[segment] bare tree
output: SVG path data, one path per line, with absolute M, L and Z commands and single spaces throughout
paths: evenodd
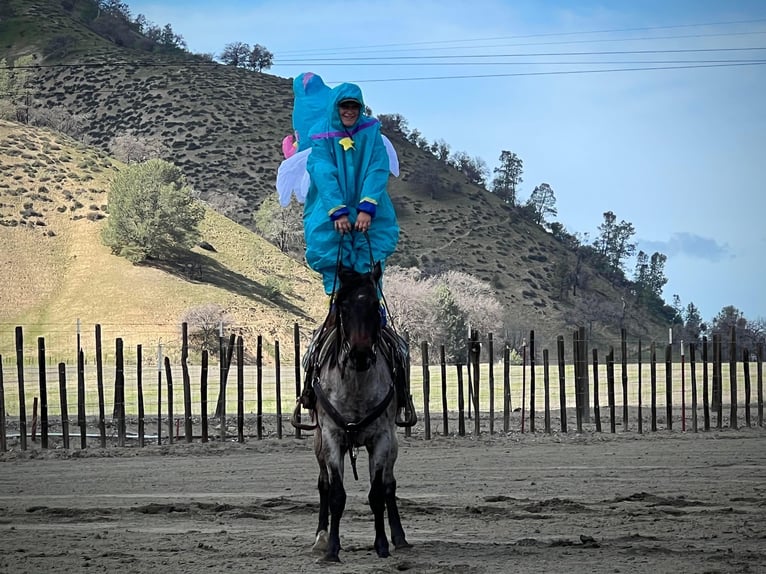
M 219 332 L 227 330 L 234 321 L 222 306 L 216 303 L 209 303 L 190 308 L 183 314 L 182 321 L 188 324 L 189 345 L 196 351 L 208 350 L 210 354 L 217 355 L 219 348 Z
M 270 69 L 273 64 L 273 54 L 260 44 L 256 44 L 252 49 L 248 57 L 247 63 L 247 67 L 252 70 L 259 72 L 265 69 Z
M 131 131 L 127 131 L 116 136 L 110 140 L 108 147 L 110 152 L 115 158 L 128 164 L 145 161 L 149 159 L 160 158 L 168 152 L 161 139 L 155 136 L 140 136 Z
M 226 45 L 220 56 L 221 62 L 227 65 L 231 65 L 237 67 L 246 67 L 248 64 L 250 56 L 252 52 L 249 44 L 240 41 L 236 41 Z
M 284 253 L 303 251 L 303 231 L 302 208 L 294 199 L 286 208 L 281 207 L 275 194 L 271 194 L 265 199 L 254 215 L 256 228 L 263 237 L 275 245 Z

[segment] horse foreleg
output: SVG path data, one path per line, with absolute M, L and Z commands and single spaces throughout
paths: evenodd
M 375 471 L 371 470 L 371 486 L 368 497 L 369 504 L 372 510 L 374 516 L 375 536 L 374 548 L 379 557 L 384 558 L 390 556 L 389 545 L 385 530 L 385 521 L 384 517 L 386 501 L 385 496 L 385 489 L 383 485 L 382 474 L 382 468 Z
M 385 492 L 385 499 L 388 515 L 388 519 L 391 532 L 391 540 L 397 550 L 413 547 L 407 542 L 404 530 L 402 526 L 396 499 L 396 483 L 392 471 L 389 473 L 390 479 L 384 486 Z
M 319 504 L 319 515 L 318 524 L 315 541 L 312 551 L 325 553 L 327 546 L 327 532 L 329 524 L 329 481 L 326 467 L 322 466 L 320 469 L 320 474 L 318 480 L 318 487 L 320 503 Z
M 329 470 L 329 493 L 330 527 L 328 540 L 324 560 L 328 561 L 339 562 L 340 541 L 339 534 L 339 525 L 345 508 L 346 498 L 346 493 L 343 485 L 342 468 L 342 460 L 340 468 L 331 466 Z

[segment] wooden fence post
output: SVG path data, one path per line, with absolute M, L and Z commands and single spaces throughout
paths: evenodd
M 480 417 L 480 347 L 478 331 L 473 330 L 471 340 L 471 366 L 473 370 L 473 391 L 474 417 L 474 433 L 477 437 L 481 434 Z
M 465 423 L 464 400 L 462 365 L 458 363 L 456 364 L 457 378 L 458 406 L 458 436 L 465 436 Z
M 593 382 L 594 386 L 593 391 L 594 407 L 594 411 L 596 427 L 596 432 L 602 432 L 600 413 L 599 381 L 598 366 L 598 351 L 595 347 L 592 351 L 592 360 Z
M 698 432 L 698 417 L 697 410 L 698 406 L 697 397 L 696 361 L 696 346 L 694 342 L 689 344 L 690 364 L 690 370 L 692 394 L 692 425 L 694 434 Z
M 3 368 L 3 359 L 0 353 L 0 452 L 7 452 L 6 420 L 5 397 L 4 391 Z
M 489 394 L 489 429 L 490 435 L 494 435 L 494 397 L 495 393 L 494 382 L 494 356 L 493 333 L 488 333 L 488 372 Z
M 748 349 L 743 349 L 743 362 L 745 394 L 745 423 L 748 428 L 751 427 L 750 407 L 751 405 L 751 383 L 749 366 L 750 368 L 750 357 Z
M 142 345 L 138 343 L 136 351 L 137 373 L 136 371 L 137 379 L 138 421 L 138 435 L 139 447 L 144 447 L 145 443 L 145 419 L 143 390 L 142 375 Z
M 544 425 L 546 434 L 551 434 L 550 394 L 549 377 L 549 360 L 548 349 L 543 349 L 543 371 L 544 393 Z
M 673 388 L 672 369 L 672 344 L 666 345 L 665 362 L 665 371 L 666 375 L 665 379 L 666 401 L 666 427 L 668 430 L 672 430 L 673 422 L 673 397 L 672 392 Z
M 444 345 L 440 345 L 440 363 L 442 410 L 443 422 L 443 432 L 444 436 L 449 436 L 449 431 L 448 400 L 447 393 L 447 379 L 446 356 L 446 350 Z
M 97 387 L 98 399 L 98 424 L 101 448 L 106 448 L 105 404 L 104 389 L 103 366 L 102 341 L 101 325 L 96 323 L 95 328 L 96 368 Z
M 162 386 L 163 388 L 162 379 L 163 357 L 163 350 L 162 352 L 163 345 L 159 341 L 157 351 L 157 411 L 158 415 L 157 422 L 157 442 L 158 446 L 162 444 Z
M 567 418 L 566 397 L 565 354 L 564 341 L 563 336 L 559 335 L 557 338 L 557 350 L 558 362 L 559 384 L 560 421 L 561 428 L 561 432 L 567 433 Z
M 115 390 L 115 397 L 117 402 L 114 406 L 116 411 L 117 419 L 118 447 L 124 447 L 126 442 L 125 394 L 124 359 L 123 338 L 116 338 L 116 367 Z
M 85 449 L 87 446 L 87 432 L 86 423 L 85 400 L 85 387 L 84 364 L 84 354 L 81 348 L 78 353 L 78 365 L 77 369 L 78 377 L 78 422 L 80 433 L 80 441 L 81 449 Z
M 41 449 L 48 449 L 48 406 L 47 389 L 46 362 L 45 341 L 43 337 L 38 337 L 38 358 L 39 380 L 40 406 L 41 434 Z
M 208 412 L 208 380 L 209 358 L 209 353 L 207 349 L 203 349 L 201 357 L 200 390 L 201 424 L 201 439 L 203 443 L 207 443 L 209 439 Z
M 510 348 L 507 342 L 504 346 L 503 363 L 503 432 L 508 433 L 510 429 L 510 413 L 512 408 L 511 401 L 510 372 Z
M 182 326 L 181 365 L 184 403 L 184 431 L 186 443 L 191 443 L 193 438 L 192 410 L 191 385 L 188 364 L 188 323 L 183 321 Z
M 651 428 L 652 432 L 657 432 L 657 369 L 656 342 L 653 341 L 650 346 L 650 370 L 651 404 Z
M 629 428 L 628 401 L 628 385 L 627 362 L 627 336 L 625 328 L 621 328 L 621 377 L 623 401 L 622 416 L 623 414 L 623 431 L 627 432 Z
M 713 403 L 716 414 L 716 428 L 720 430 L 722 427 L 723 414 L 722 395 L 722 343 L 720 334 L 714 334 L 713 339 L 713 379 L 712 383 L 713 389 Z
M 642 401 L 643 384 L 642 383 L 642 342 L 640 338 L 638 341 L 638 360 L 637 358 L 638 367 L 637 386 L 638 384 L 637 418 L 637 428 L 639 434 L 643 434 L 643 424 Z
M 256 418 L 257 422 L 257 439 L 260 440 L 263 438 L 263 344 L 262 335 L 258 335 L 257 338 L 256 361 L 256 388 L 257 410 L 257 414 Z
M 27 450 L 27 422 L 25 400 L 24 367 L 23 340 L 23 331 L 21 326 L 17 326 L 15 330 L 15 339 L 18 382 L 19 412 L 19 423 L 20 445 L 22 450 Z
M 240 334 L 236 339 L 235 352 L 236 350 L 237 372 L 237 440 L 240 444 L 244 442 L 244 349 L 243 338 Z
M 608 402 L 610 418 L 610 433 L 616 433 L 615 408 L 615 388 L 614 365 L 614 348 L 610 346 L 609 352 L 607 356 L 607 378 L 608 398 Z
M 428 345 L 427 341 L 421 341 L 421 354 L 422 370 L 423 384 L 424 406 L 424 415 L 425 437 L 426 441 L 431 439 L 430 424 L 430 410 L 429 406 L 430 398 L 430 371 L 429 364 Z
M 730 329 L 729 365 L 730 391 L 730 420 L 729 425 L 731 429 L 738 429 L 737 396 L 737 382 L 736 355 L 737 357 L 736 327 L 732 325 Z
M 702 354 L 701 354 L 703 378 L 703 405 L 704 431 L 710 431 L 710 417 L 709 384 L 709 374 L 708 365 L 709 361 L 708 352 L 708 342 L 707 337 L 703 337 L 702 342 Z
M 578 328 L 575 332 L 573 344 L 573 351 L 575 382 L 576 418 L 577 432 L 582 433 L 586 414 L 587 394 L 586 378 L 587 376 L 587 363 L 585 339 L 585 332 L 583 328 Z
M 66 367 L 65 363 L 62 362 L 58 364 L 59 391 L 62 428 L 63 447 L 68 450 L 70 448 L 69 425 L 69 421 L 67 400 Z M 0 414 L 0 422 L 4 423 L 3 414 Z M 2 376 L 0 373 L 0 388 L 2 387 Z M 2 367 L 0 359 L 0 372 Z M 5 406 L 0 404 L 0 408 Z M 2 408 L 2 412 L 4 413 L 4 408 Z
M 281 440 L 283 436 L 282 421 L 282 411 L 281 374 L 280 347 L 278 339 L 274 341 L 275 349 L 275 381 L 276 389 L 275 388 L 276 397 L 277 437 Z
M 530 404 L 529 408 L 530 432 L 535 433 L 535 412 L 536 408 L 535 399 L 535 363 L 536 359 L 535 354 L 535 349 L 534 330 L 530 331 L 529 349 L 530 381 Z
M 168 432 L 168 444 L 173 444 L 174 440 L 174 430 L 173 426 L 174 422 L 173 417 L 173 385 L 171 364 L 169 357 L 165 356 L 164 359 L 164 364 L 166 376 L 167 388 Z M 225 437 L 225 430 L 223 430 L 224 435 Z

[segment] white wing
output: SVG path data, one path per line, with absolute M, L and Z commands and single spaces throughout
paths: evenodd
M 292 194 L 299 203 L 304 203 L 310 183 L 310 177 L 306 169 L 308 157 L 312 151 L 310 147 L 282 161 L 278 169 L 276 185 L 279 201 L 282 207 L 289 205 Z M 388 138 L 381 134 L 388 155 L 390 171 L 395 177 L 399 177 L 399 162 L 397 154 L 392 144 Z

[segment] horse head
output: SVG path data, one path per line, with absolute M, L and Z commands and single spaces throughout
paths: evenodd
M 349 268 L 341 268 L 338 275 L 340 282 L 335 301 L 340 328 L 340 341 L 347 360 L 356 371 L 366 371 L 376 362 L 376 347 L 380 338 L 381 324 L 378 284 L 382 274 L 381 263 L 377 263 L 370 273 L 359 273 Z

